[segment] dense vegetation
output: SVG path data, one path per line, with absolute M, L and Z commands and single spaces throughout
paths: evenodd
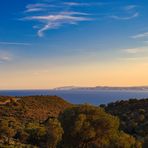
M 101 105 L 106 108 L 105 109 L 105 110 L 113 115 L 118 116 L 120 120 L 120 129 L 121 129 L 125 132 L 130 134 L 144 142 L 145 142 L 145 148 L 147 148 L 148 146 L 148 99 L 143 99 L 139 100 L 135 99 L 131 99 L 127 101 L 118 101 L 114 103 L 111 103 L 106 106 Z
M 56 96 L 33 96 L 35 97 L 29 96 L 31 97 L 22 97 L 18 98 L 6 97 L 0 97 L 0 102 L 6 102 L 1 104 L 0 105 L 0 148 L 38 148 L 36 147 L 45 148 L 143 148 L 141 147 L 147 148 L 148 144 L 148 114 L 147 116 L 148 108 L 148 100 L 136 100 L 122 101 L 114 103 L 110 103 L 108 106 L 102 105 L 100 107 L 96 107 L 91 105 L 73 105 Z
M 64 131 L 61 147 L 66 148 L 141 148 L 141 145 L 139 141 L 138 141 L 133 137 L 129 135 L 124 133 L 124 132 L 119 130 L 119 122 L 118 118 L 106 113 L 102 108 L 96 107 L 89 105 L 83 105 L 79 106 L 76 106 L 72 108 L 65 110 L 60 116 L 60 121 Z

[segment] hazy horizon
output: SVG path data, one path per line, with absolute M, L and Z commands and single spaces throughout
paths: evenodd
M 0 90 L 25 89 L 47 89 L 65 86 L 81 86 L 85 87 L 102 86 L 148 86 L 148 18 L 147 10 L 148 6 L 148 1 L 144 0 L 140 1 L 128 1 L 96 0 L 63 0 L 44 0 L 22 1 L 14 0 L 12 1 L 7 0 L 0 2 L 0 17 L 1 21 L 0 26 Z
M 143 87 L 147 88 L 148 86 L 148 85 L 142 86 L 138 85 L 140 86 L 136 85 L 138 86 L 130 86 L 132 85 L 126 86 L 110 86 L 104 85 L 106 86 L 101 85 L 93 86 L 75 86 L 71 85 L 73 86 L 59 86 L 55 87 L 43 88 L 17 88 L 13 89 L 9 88 L 11 89 L 7 89 L 3 88 L 5 89 L 0 89 L 0 91 L 10 91 L 8 90 L 12 91 L 10 90 L 14 91 L 12 90 L 16 91 L 14 90 L 18 91 L 21 90 L 19 91 L 23 90 L 27 90 L 25 91 L 29 90 L 27 91 L 32 90 L 55 90 L 58 89 L 56 90 L 61 89 L 64 88 L 62 89 L 71 88 L 96 88 L 97 87 L 104 88 L 102 87 L 106 88 L 104 87 L 113 88 L 123 88 L 121 87 L 126 88 L 136 88 L 134 87 L 139 88 L 143 88 Z

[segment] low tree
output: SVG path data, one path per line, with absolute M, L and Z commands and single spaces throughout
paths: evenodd
M 135 138 L 130 135 L 127 134 L 123 132 L 119 132 L 117 136 L 115 137 L 116 138 L 111 140 L 110 148 L 142 148 L 142 146 L 141 142 L 137 141 Z
M 26 127 L 25 131 L 29 134 L 28 141 L 29 144 L 40 146 L 43 144 L 41 143 L 45 143 L 46 137 L 46 129 L 44 125 L 37 123 L 29 123 Z
M 46 121 L 47 136 L 47 143 L 46 148 L 56 148 L 60 141 L 62 140 L 63 130 L 59 121 L 55 118 L 49 118 L 47 122 Z
M 148 146 L 148 136 L 144 139 L 143 148 L 147 148 Z
M 62 147 L 75 148 L 75 147 L 80 148 L 111 148 L 112 144 L 114 146 L 112 147 L 118 146 L 115 140 L 116 139 L 120 140 L 119 144 L 120 143 L 123 143 L 120 148 L 128 148 L 126 145 L 129 145 L 129 148 L 134 148 L 133 147 L 133 145 L 136 144 L 136 140 L 132 137 L 129 136 L 131 140 L 125 141 L 128 144 L 125 144 L 123 139 L 127 140 L 128 139 L 126 135 L 120 133 L 118 129 L 119 127 L 119 120 L 118 118 L 106 113 L 103 108 L 96 107 L 89 105 L 83 105 L 81 106 L 77 106 L 66 110 L 61 114 L 59 118 L 61 122 L 64 132 L 62 143 Z
M 16 120 L 15 118 L 11 117 L 6 117 L 1 119 L 0 120 L 0 136 L 6 139 L 5 140 L 5 141 L 8 145 L 10 143 L 10 139 L 14 137 L 17 132 L 17 131 L 20 127 L 20 125 Z
M 17 135 L 16 133 L 15 138 L 19 140 L 21 143 L 27 143 L 27 142 L 29 138 L 29 134 L 24 130 L 26 129 L 20 129 L 19 131 L 18 129 Z

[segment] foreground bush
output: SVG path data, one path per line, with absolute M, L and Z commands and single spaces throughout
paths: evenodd
M 118 118 L 106 113 L 102 108 L 95 107 L 90 105 L 83 105 L 81 106 L 77 106 L 70 109 L 65 110 L 60 116 L 59 118 L 61 123 L 64 130 L 64 133 L 63 138 L 61 143 L 61 147 L 66 148 L 117 148 L 141 148 L 141 144 L 134 139 L 133 137 L 126 134 L 118 130 L 119 126 L 119 122 Z

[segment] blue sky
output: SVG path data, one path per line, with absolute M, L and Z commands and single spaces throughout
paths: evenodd
M 139 79 L 144 78 L 144 66 L 141 73 L 134 78 L 139 80 L 138 81 L 134 80 L 130 82 L 132 76 L 137 69 L 148 63 L 147 57 L 148 55 L 148 21 L 147 16 L 148 2 L 145 0 L 140 1 L 136 0 L 120 1 L 122 0 L 84 0 L 40 0 L 24 1 L 14 0 L 7 0 L 0 2 L 0 35 L 0 68 L 1 72 L 0 77 L 0 81 L 3 82 L 0 86 L 1 89 L 45 88 L 50 88 L 65 85 L 137 85 L 147 85 L 148 81 Z M 117 78 L 117 74 L 121 71 L 120 67 L 126 68 L 123 71 L 128 71 L 132 67 L 136 68 L 132 72 L 127 74 L 124 82 L 118 80 L 122 79 L 123 75 Z M 104 75 L 104 73 L 112 73 L 109 75 Z M 116 73 L 112 72 L 113 68 Z M 84 78 L 83 75 L 87 75 Z

